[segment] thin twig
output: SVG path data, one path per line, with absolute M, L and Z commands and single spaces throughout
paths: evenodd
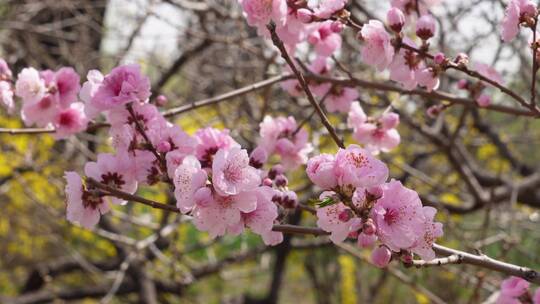
M 337 134 L 335 130 L 328 120 L 328 119 L 322 109 L 316 101 L 303 75 L 296 67 L 296 66 L 290 57 L 282 41 L 279 37 L 276 32 L 276 25 L 272 22 L 266 26 L 270 32 L 272 40 L 275 46 L 280 50 L 282 58 L 286 61 L 289 66 L 298 80 L 301 86 L 305 92 L 310 103 L 316 110 L 323 124 L 327 129 L 329 133 L 337 145 L 341 148 L 345 148 L 344 144 Z
M 144 204 L 153 208 L 160 209 L 177 213 L 181 213 L 179 209 L 173 206 L 167 204 L 161 203 L 141 197 L 136 195 L 130 194 L 107 185 L 99 182 L 91 178 L 87 178 L 86 181 L 89 184 L 99 189 L 106 191 L 109 195 L 117 197 L 123 199 L 140 203 Z

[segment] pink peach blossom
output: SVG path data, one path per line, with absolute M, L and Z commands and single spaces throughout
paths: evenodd
M 107 111 L 132 102 L 146 102 L 150 94 L 150 82 L 147 76 L 142 76 L 139 65 L 123 65 L 112 69 L 110 73 L 106 75 L 92 97 L 90 103 L 92 107 L 100 111 Z
M 365 44 L 362 48 L 361 55 L 363 61 L 367 64 L 375 67 L 380 71 L 384 70 L 391 63 L 394 56 L 394 47 L 391 45 L 390 36 L 386 31 L 383 24 L 377 20 L 371 20 L 361 28 L 361 36 Z
M 25 68 L 17 75 L 17 80 L 15 86 L 15 91 L 16 95 L 20 97 L 25 105 L 29 105 L 34 104 L 41 100 L 45 96 L 46 92 L 45 82 L 40 76 L 39 72 L 33 68 Z
M 223 196 L 230 195 L 236 195 L 242 192 L 253 190 L 262 182 L 257 170 L 249 165 L 249 158 L 246 150 L 235 147 L 229 150 L 221 149 L 215 154 L 212 166 L 212 179 L 214 187 L 217 193 Z
M 202 169 L 199 161 L 193 156 L 187 156 L 183 161 L 181 165 L 176 168 L 174 175 L 174 183 L 175 189 L 174 193 L 176 200 L 176 205 L 182 213 L 189 213 L 195 206 L 195 202 L 194 198 L 195 192 L 201 188 L 205 187 L 208 178 L 206 172 Z
M 390 250 L 387 247 L 383 246 L 379 246 L 372 251 L 371 260 L 372 263 L 376 266 L 380 268 L 385 268 L 389 263 L 391 259 L 392 254 Z
M 422 209 L 422 204 L 416 192 L 405 187 L 398 181 L 393 180 L 383 187 L 383 195 L 376 203 L 372 211 L 372 216 L 377 227 L 377 234 L 381 242 L 394 251 L 398 251 L 401 249 L 408 248 L 414 245 L 418 235 L 418 228 L 423 227 L 424 219 L 424 215 Z
M 351 145 L 344 149 L 339 149 L 336 155 L 335 162 L 335 173 L 338 180 L 338 184 L 342 186 L 351 185 L 357 187 L 372 187 L 384 183 L 388 177 L 388 168 L 383 162 L 375 158 L 366 150 L 356 145 Z
M 65 189 L 65 193 L 67 198 L 66 215 L 68 221 L 79 224 L 84 227 L 89 229 L 95 226 L 99 222 L 100 216 L 106 213 L 110 210 L 109 204 L 100 197 L 92 195 L 83 184 L 83 182 L 79 174 L 75 172 L 65 172 L 64 178 L 66 179 L 67 183 Z
M 55 133 L 55 139 L 62 139 L 82 131 L 86 129 L 88 122 L 87 118 L 84 111 L 84 103 L 76 102 L 71 104 L 68 108 L 60 110 L 57 114 L 54 120 L 53 124 L 56 130 Z
M 336 112 L 347 113 L 349 110 L 353 101 L 357 100 L 359 96 L 357 89 L 349 87 L 344 87 L 334 86 L 330 93 L 327 97 L 325 101 L 325 105 L 327 110 L 332 113 Z
M 87 162 L 84 168 L 85 175 L 99 182 L 118 189 L 125 192 L 132 194 L 136 191 L 137 187 L 131 160 L 127 155 L 123 154 L 114 155 L 107 153 L 98 154 L 96 162 Z M 124 200 L 112 196 L 111 201 L 116 204 L 123 204 L 128 203 Z

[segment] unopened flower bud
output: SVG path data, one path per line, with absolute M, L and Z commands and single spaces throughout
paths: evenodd
M 390 27 L 393 31 L 397 33 L 401 32 L 405 23 L 405 17 L 402 11 L 395 7 L 393 7 L 388 11 L 387 16 L 387 21 Z
M 368 189 L 367 188 L 366 195 L 367 195 L 366 199 L 371 202 L 371 201 L 375 201 L 382 197 L 383 193 L 383 190 L 381 186 L 374 186 Z
M 405 264 L 412 264 L 413 262 L 413 254 L 409 251 L 404 251 L 406 252 L 402 252 L 401 257 L 400 255 L 401 261 Z
M 298 199 L 296 193 L 293 191 L 289 191 L 291 190 L 284 192 L 281 198 L 281 205 L 285 208 L 293 209 L 297 207 L 298 203 Z
M 426 113 L 430 118 L 434 119 L 439 115 L 442 110 L 443 109 L 441 105 L 432 105 L 427 109 Z
M 168 98 L 164 95 L 160 95 L 156 97 L 155 102 L 156 105 L 161 107 L 167 104 L 168 100 Z
M 418 19 L 416 26 L 416 32 L 417 36 L 421 38 L 423 40 L 427 40 L 434 36 L 435 32 L 435 20 L 429 15 L 425 15 Z
M 469 86 L 469 82 L 468 81 L 464 79 L 461 79 L 459 80 L 457 85 L 459 89 L 463 90 L 467 90 Z
M 488 107 L 491 103 L 491 97 L 485 94 L 481 94 L 476 100 L 477 104 L 481 107 Z
M 362 231 L 367 235 L 371 235 L 375 234 L 376 230 L 376 227 L 372 219 L 370 218 L 363 223 L 363 226 Z
M 434 56 L 434 62 L 439 65 L 440 65 L 444 62 L 446 58 L 444 54 L 445 53 L 440 52 L 438 53 Z
M 273 180 L 279 175 L 283 173 L 284 171 L 284 169 L 282 165 L 278 164 L 274 166 L 269 170 L 268 177 Z
M 269 178 L 264 178 L 262 182 L 263 185 L 266 186 L 271 187 L 273 185 L 273 181 Z
M 331 25 L 331 28 L 332 32 L 337 33 L 341 33 L 344 28 L 344 24 L 342 22 L 338 21 L 334 21 Z
M 279 187 L 284 187 L 288 185 L 288 180 L 286 176 L 282 174 L 280 174 L 276 176 L 275 181 L 275 185 Z
M 468 65 L 469 61 L 469 58 L 467 54 L 463 53 L 459 53 L 456 57 L 454 61 L 457 64 L 461 66 L 465 66 Z
M 380 246 L 380 247 L 374 249 L 371 256 L 371 260 L 374 265 L 380 268 L 385 268 L 389 263 L 391 259 L 392 254 L 390 250 L 384 246 Z
M 249 164 L 253 167 L 258 169 L 262 168 L 268 157 L 266 150 L 261 147 L 256 147 L 251 153 L 249 161 Z
M 309 23 L 313 21 L 313 14 L 309 9 L 301 8 L 297 10 L 297 18 L 303 23 Z
M 524 17 L 534 18 L 536 16 L 537 12 L 537 8 L 535 4 L 531 1 L 529 1 L 523 5 L 520 5 L 520 13 L 523 14 Z
M 383 114 L 380 120 L 383 128 L 386 130 L 394 128 L 398 126 L 400 120 L 399 119 L 399 115 L 395 113 L 391 112 L 389 113 L 387 113 Z
M 171 149 L 171 144 L 167 141 L 164 140 L 159 143 L 158 142 L 157 148 L 156 146 L 158 152 L 162 153 L 166 153 L 170 151 Z

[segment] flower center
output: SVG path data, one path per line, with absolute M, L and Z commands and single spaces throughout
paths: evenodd
M 384 215 L 384 220 L 388 225 L 392 225 L 396 223 L 397 222 L 399 217 L 399 213 L 394 209 L 388 209 Z
M 235 183 L 240 181 L 242 177 L 242 171 L 238 167 L 233 164 L 228 164 L 224 171 L 224 175 L 227 180 L 231 182 Z
M 115 172 L 107 172 L 109 173 L 102 174 L 101 177 L 102 181 L 101 182 L 109 186 L 119 188 L 125 184 L 125 182 L 123 179 L 122 175 L 119 174 Z

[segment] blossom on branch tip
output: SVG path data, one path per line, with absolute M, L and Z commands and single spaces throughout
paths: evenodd
M 394 32 L 398 33 L 402 31 L 403 27 L 405 24 L 405 17 L 402 11 L 396 7 L 392 7 L 387 13 L 387 22 L 390 27 Z
M 417 20 L 416 27 L 416 32 L 417 36 L 421 38 L 423 40 L 427 40 L 431 38 L 435 35 L 435 30 L 436 26 L 435 21 L 432 16 L 428 15 L 424 15 Z
M 293 169 L 307 162 L 307 155 L 313 150 L 312 145 L 308 141 L 308 134 L 306 130 L 302 128 L 299 129 L 295 119 L 291 116 L 287 117 L 279 117 L 275 118 L 266 116 L 260 126 L 260 135 L 259 146 L 265 150 L 269 156 L 275 153 L 280 156 L 281 164 L 288 169 Z
M 364 42 L 364 46 L 362 47 L 361 56 L 362 60 L 367 64 L 377 68 L 380 71 L 384 70 L 391 63 L 394 56 L 394 49 L 392 45 L 390 36 L 386 31 L 383 24 L 377 20 L 370 20 L 368 23 L 364 24 L 360 33 L 361 37 Z
M 89 162 L 85 164 L 84 171 L 86 176 L 92 178 L 96 181 L 132 195 L 137 189 L 137 183 L 135 179 L 134 172 L 130 158 L 125 154 L 119 154 L 115 155 L 107 153 L 99 153 L 96 162 Z M 111 202 L 117 204 L 124 204 L 128 201 L 115 197 L 111 197 Z
M 90 192 L 83 183 L 80 175 L 75 172 L 65 172 L 66 185 L 65 189 L 66 199 L 66 216 L 68 221 L 79 224 L 84 227 L 89 229 L 95 226 L 99 222 L 100 216 L 106 213 L 110 210 L 110 206 L 102 197 L 95 193 Z
M 25 68 L 17 75 L 17 80 L 15 84 L 15 91 L 16 95 L 22 99 L 24 104 L 27 105 L 35 104 L 45 96 L 46 92 L 45 82 L 40 76 L 39 72 L 33 68 Z
M 249 158 L 246 150 L 235 147 L 228 150 L 220 149 L 215 155 L 212 166 L 212 179 L 214 187 L 217 193 L 223 196 L 240 194 L 241 192 L 253 190 L 262 182 L 257 170 L 249 165 Z
M 80 102 L 75 102 L 70 105 L 69 108 L 61 110 L 57 113 L 53 123 L 55 127 L 55 139 L 62 139 L 82 131 L 87 128 L 88 120 L 84 111 L 84 104 Z
M 134 64 L 132 65 L 124 65 L 113 68 L 109 74 L 105 75 L 102 82 L 99 85 L 90 100 L 90 106 L 100 111 L 107 111 L 132 102 L 146 102 L 150 95 L 150 83 L 149 78 L 141 74 L 140 67 Z
M 380 151 L 387 152 L 398 146 L 400 142 L 400 136 L 396 129 L 399 123 L 399 115 L 391 112 L 384 113 L 378 118 L 368 118 L 358 102 L 354 102 L 350 108 L 348 116 L 348 126 L 353 129 L 353 138 L 360 143 L 366 145 L 366 148 L 374 153 L 378 153 Z
M 513 40 L 518 34 L 521 23 L 525 23 L 529 26 L 534 26 L 534 19 L 537 13 L 537 9 L 536 5 L 533 1 L 527 0 L 511 0 L 508 4 L 505 11 L 505 15 L 502 21 L 501 37 L 503 41 L 507 43 Z
M 387 248 L 384 246 L 379 246 L 372 251 L 371 260 L 372 263 L 379 268 L 384 268 L 388 265 L 390 261 L 392 256 L 392 252 Z

